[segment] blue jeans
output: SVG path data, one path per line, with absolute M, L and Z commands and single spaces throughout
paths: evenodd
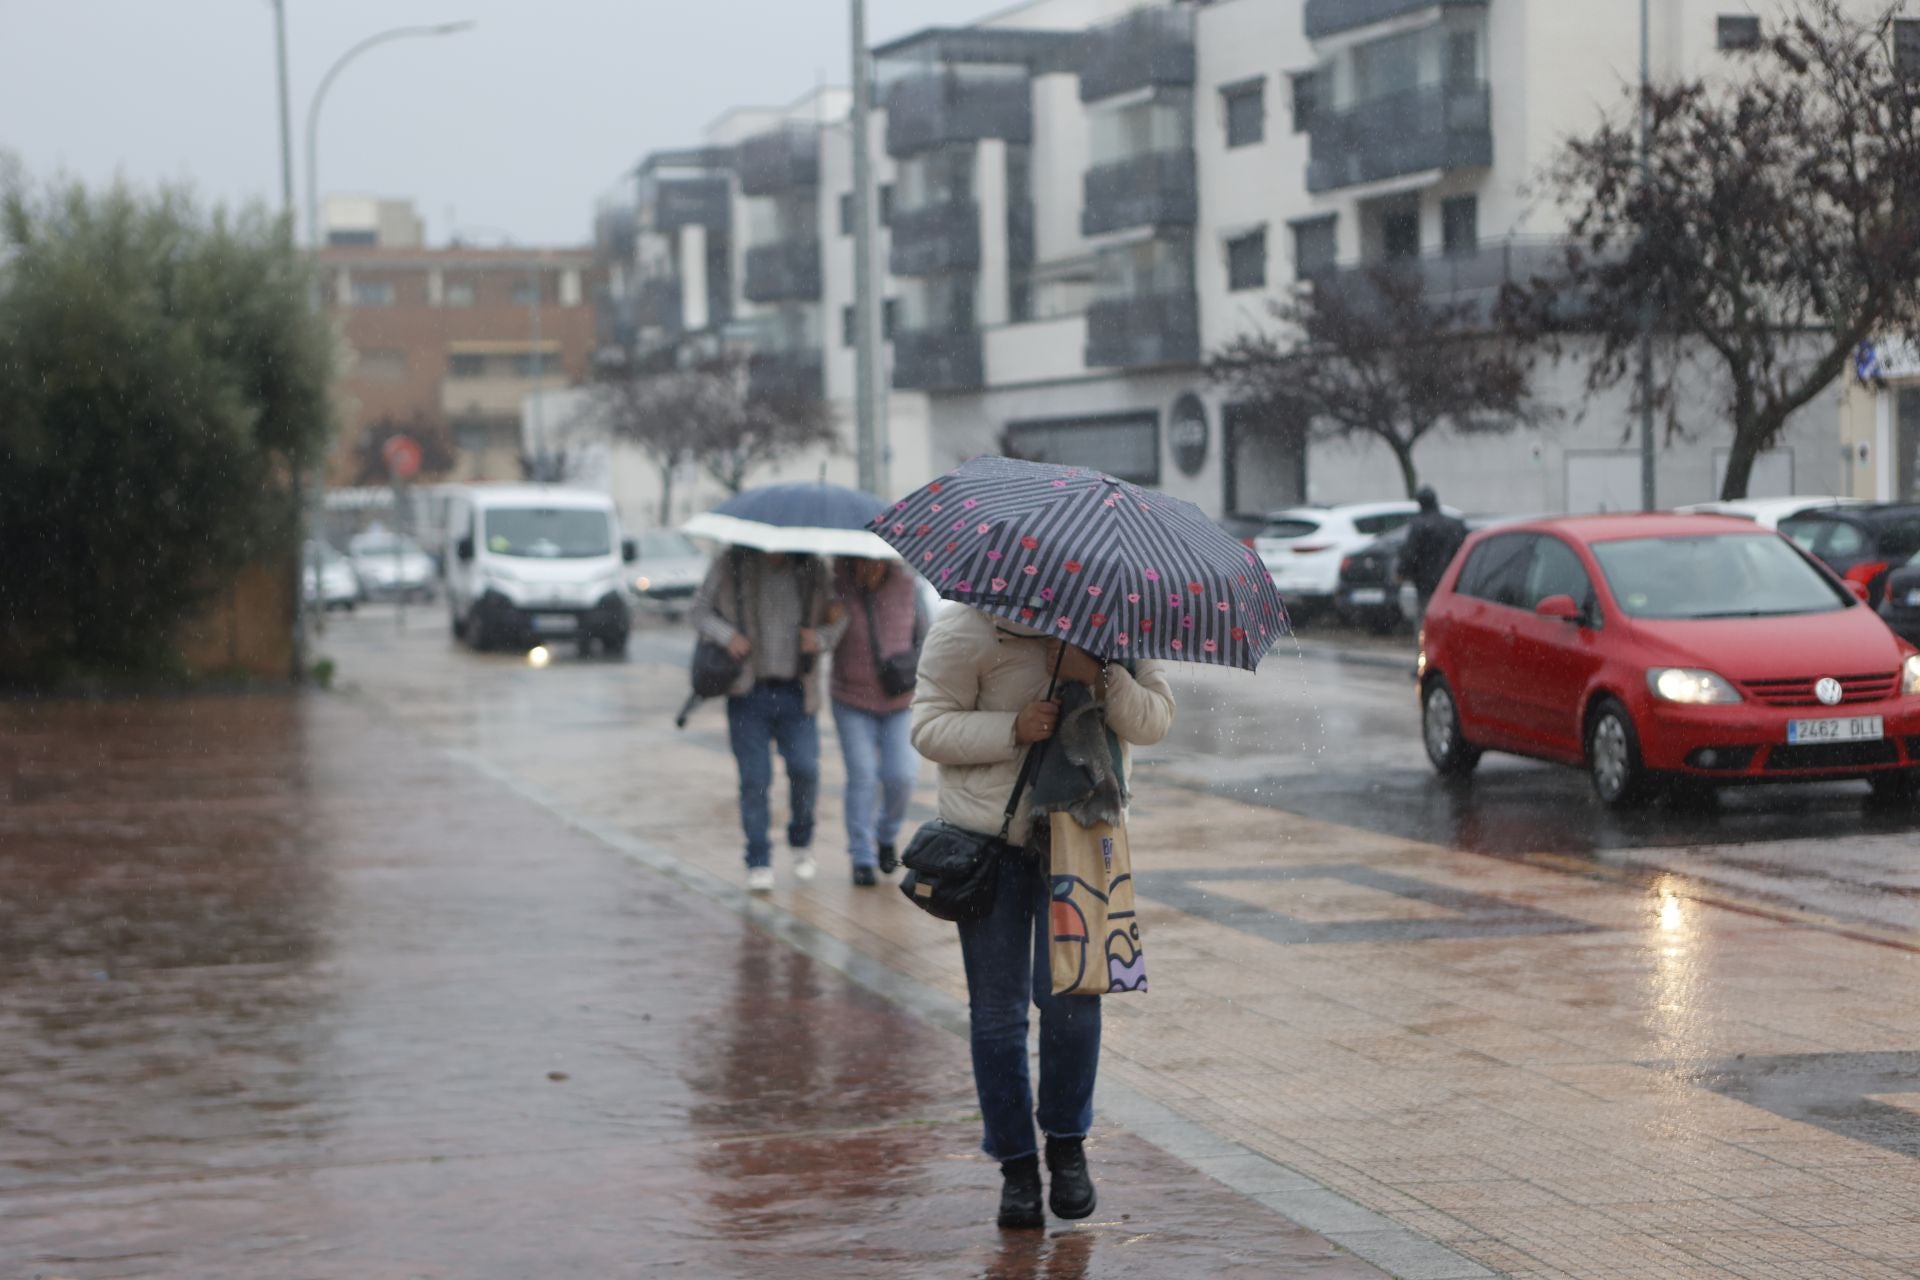
M 994 907 L 986 920 L 958 926 L 969 993 L 972 1062 L 984 1127 L 983 1151 L 1000 1162 L 1033 1154 L 1037 1151 L 1027 1041 L 1029 1003 L 1040 1010 L 1039 1129 L 1050 1137 L 1082 1137 L 1089 1131 L 1100 1047 L 1101 997 L 1053 995 L 1049 959 L 1049 882 L 1045 860 L 1025 852 L 1002 859 Z
M 895 844 L 918 776 L 918 758 L 910 742 L 911 710 L 879 715 L 835 701 L 833 709 L 847 775 L 844 807 L 850 857 L 854 866 L 877 866 L 877 846 Z
M 759 684 L 747 695 L 727 699 L 730 744 L 738 765 L 741 822 L 746 841 L 746 863 L 749 868 L 767 867 L 771 864 L 769 799 L 773 778 L 772 747 L 776 745 L 785 764 L 790 788 L 789 843 L 796 850 L 806 849 L 812 842 L 819 782 L 819 738 L 816 718 L 806 710 L 804 690 L 798 683 Z

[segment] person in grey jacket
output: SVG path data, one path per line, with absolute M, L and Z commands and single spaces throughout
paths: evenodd
M 730 745 L 738 766 L 740 815 L 746 843 L 747 888 L 754 893 L 770 892 L 774 885 L 769 834 L 774 747 L 785 763 L 790 793 L 788 841 L 796 856 L 793 875 L 802 882 L 813 880 L 817 869 L 811 853 L 819 779 L 820 656 L 836 647 L 843 627 L 825 564 L 817 558 L 767 554 L 736 547 L 716 560 L 694 601 L 693 622 L 702 636 L 726 647 L 742 662 L 742 672 L 727 700 Z
M 1031 792 L 1017 809 L 1008 839 L 1024 851 L 1001 862 L 994 903 L 987 919 L 958 927 L 969 996 L 971 1057 L 984 1126 L 983 1150 L 1002 1165 L 1003 1183 L 998 1222 L 1003 1228 L 1043 1227 L 1034 1089 L 1030 1082 L 1027 1047 L 1029 1009 L 1037 1006 L 1041 1018 L 1037 1115 L 1051 1182 L 1047 1201 L 1057 1217 L 1077 1220 L 1093 1213 L 1097 1199 L 1082 1145 L 1091 1123 L 1100 1044 L 1100 997 L 1053 995 L 1049 957 L 1049 844 L 1047 823 L 1034 820 Z M 1046 696 L 1053 676 L 1086 686 L 1118 744 L 1123 776 L 1131 770 L 1131 747 L 1158 743 L 1173 725 L 1175 703 L 1162 663 L 1150 660 L 1128 665 L 1103 663 L 1078 648 L 966 607 L 945 612 L 927 634 L 919 665 L 911 735 L 916 750 L 939 765 L 939 810 L 943 820 L 970 831 L 996 833 L 1026 751 L 1053 738 L 1060 724 L 1060 703 Z

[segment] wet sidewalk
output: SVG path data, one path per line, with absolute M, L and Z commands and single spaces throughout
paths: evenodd
M 998 1173 L 979 1155 L 964 1043 L 765 932 L 751 920 L 649 869 L 346 699 L 208 698 L 119 703 L 0 705 L 0 1277 L 344 1277 L 709 1276 L 1377 1277 L 1383 1274 L 1125 1130 L 1105 1125 L 1093 1150 L 1103 1203 L 1094 1221 L 1043 1233 L 999 1234 L 990 1224 Z

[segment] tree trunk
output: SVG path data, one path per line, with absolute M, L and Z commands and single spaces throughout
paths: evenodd
M 1774 437 L 1777 432 L 1777 425 L 1765 419 L 1736 422 L 1735 436 L 1728 458 L 1727 467 L 1719 496 L 1722 502 L 1747 498 L 1753 469 L 1763 442 Z
M 1411 443 L 1404 443 L 1396 437 L 1384 437 L 1393 451 L 1400 468 L 1408 499 L 1415 498 L 1419 488 L 1419 480 L 1413 457 L 1413 447 Z
M 661 481 L 659 517 L 656 523 L 662 527 L 672 527 L 674 523 L 671 506 L 674 488 L 673 475 L 675 467 L 671 460 L 659 462 L 658 467 Z

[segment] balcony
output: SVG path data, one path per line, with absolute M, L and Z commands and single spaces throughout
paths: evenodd
M 812 126 L 786 126 L 747 139 L 738 147 L 737 160 L 741 189 L 746 196 L 771 196 L 817 186 L 819 182 L 819 152 L 818 131 Z
M 970 201 L 955 201 L 894 212 L 891 224 L 890 274 L 905 278 L 978 270 L 981 253 L 980 219 L 978 205 Z
M 824 397 L 823 356 L 819 350 L 759 351 L 748 356 L 748 394 L 756 398 L 787 401 L 820 399 Z
M 995 138 L 1022 143 L 1030 141 L 1032 126 L 1030 82 L 1023 69 L 1015 74 L 987 74 L 946 69 L 899 79 L 885 90 L 882 102 L 887 113 L 886 140 L 888 154 L 901 159 L 945 144 Z
M 684 316 L 682 292 L 679 282 L 671 277 L 660 277 L 640 281 L 635 290 L 635 315 L 638 325 L 644 328 L 657 328 L 676 334 L 682 329 Z
M 628 347 L 636 342 L 639 330 L 636 301 L 632 296 L 617 296 L 606 285 L 594 289 L 594 300 L 596 319 L 596 343 L 603 347 Z
M 1196 163 L 1193 149 L 1153 152 L 1091 169 L 1085 174 L 1082 233 L 1089 237 L 1138 227 L 1192 226 L 1197 218 Z
M 1304 31 L 1309 40 L 1317 40 L 1429 10 L 1470 7 L 1484 8 L 1485 0 L 1306 0 L 1304 15 Z
M 1312 276 L 1315 290 L 1336 291 L 1351 310 L 1364 313 L 1385 309 L 1389 301 L 1384 292 L 1395 281 L 1413 285 L 1427 305 L 1455 309 L 1461 323 L 1471 326 L 1490 324 L 1503 290 L 1510 285 L 1524 289 L 1537 279 L 1552 279 L 1566 268 L 1567 241 L 1552 237 L 1521 237 L 1486 242 L 1466 250 L 1334 267 Z M 1566 309 L 1562 318 L 1573 316 L 1580 300 L 1569 294 L 1555 302 Z
M 1080 73 L 1080 95 L 1082 102 L 1095 102 L 1146 89 L 1164 87 L 1191 87 L 1196 79 L 1193 11 L 1184 8 L 1144 9 L 1086 34 Z
M 1090 367 L 1126 368 L 1196 364 L 1200 357 L 1197 298 L 1192 292 L 1121 297 L 1094 302 L 1088 309 L 1086 363 Z
M 1310 153 L 1307 188 L 1315 194 L 1424 172 L 1486 167 L 1493 159 L 1489 87 L 1481 81 L 1426 87 L 1358 104 L 1345 110 L 1317 113 L 1310 124 Z
M 978 390 L 985 384 L 981 334 L 977 331 L 919 330 L 898 332 L 893 341 L 893 385 L 896 389 L 933 392 Z
M 743 291 L 748 300 L 757 303 L 772 303 L 796 301 L 817 301 L 821 293 L 821 254 L 818 240 L 790 240 L 752 247 L 746 252 Z
M 731 197 L 729 180 L 723 173 L 703 176 L 670 178 L 650 177 L 642 178 L 640 196 L 643 211 L 649 215 L 648 223 L 655 231 L 669 231 L 696 225 L 715 231 L 727 229 L 731 223 Z

